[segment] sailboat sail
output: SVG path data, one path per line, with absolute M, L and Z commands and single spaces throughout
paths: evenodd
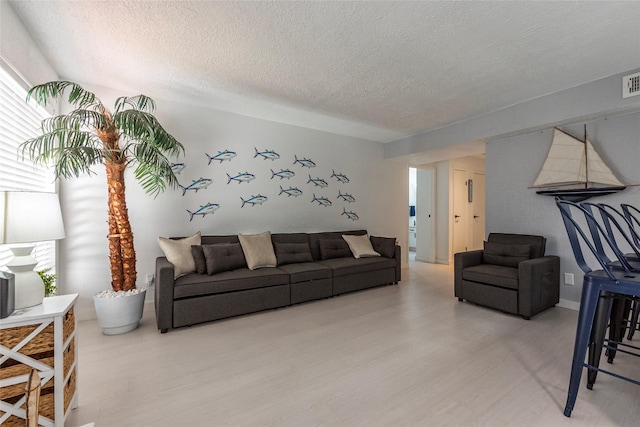
M 595 195 L 603 195 L 623 190 L 626 186 L 621 182 L 604 162 L 586 135 L 586 128 L 584 141 L 574 137 L 559 129 L 555 128 L 552 143 L 546 160 L 532 187 L 537 188 L 547 188 L 548 190 L 538 192 L 539 194 L 552 195 L 559 197 L 568 196 L 582 200 Z

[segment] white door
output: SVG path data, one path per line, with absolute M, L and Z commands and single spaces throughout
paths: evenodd
M 473 173 L 472 188 L 472 207 L 473 211 L 472 226 L 473 243 L 471 249 L 482 249 L 485 236 L 485 173 L 475 172 Z
M 435 205 L 435 170 L 430 168 L 417 169 L 416 211 L 416 260 L 427 262 L 435 262 L 435 217 L 434 213 Z
M 469 228 L 468 207 L 467 174 L 466 170 L 454 169 L 453 174 L 453 201 L 452 224 L 452 254 L 467 251 L 468 233 Z

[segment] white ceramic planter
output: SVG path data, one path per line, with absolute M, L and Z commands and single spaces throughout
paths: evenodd
M 126 333 L 135 330 L 138 326 L 139 322 L 142 317 L 146 292 L 146 288 L 137 293 L 124 296 L 106 297 L 97 297 L 98 294 L 94 295 L 94 304 L 99 325 L 101 326 L 105 335 L 116 335 Z

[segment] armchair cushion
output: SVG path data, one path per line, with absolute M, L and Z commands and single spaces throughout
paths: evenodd
M 486 264 L 516 268 L 520 262 L 530 259 L 531 246 L 528 244 L 508 244 L 485 241 L 484 243 L 483 262 Z
M 475 265 L 477 266 L 468 267 L 463 270 L 462 277 L 463 279 L 475 282 L 484 283 L 505 288 L 518 290 L 519 274 L 518 268 L 488 264 Z

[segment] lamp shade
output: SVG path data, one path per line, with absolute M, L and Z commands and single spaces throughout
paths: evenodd
M 11 191 L 7 192 L 0 192 L 0 244 L 37 242 L 61 239 L 65 237 L 65 233 L 58 195 L 53 193 L 22 191 Z

